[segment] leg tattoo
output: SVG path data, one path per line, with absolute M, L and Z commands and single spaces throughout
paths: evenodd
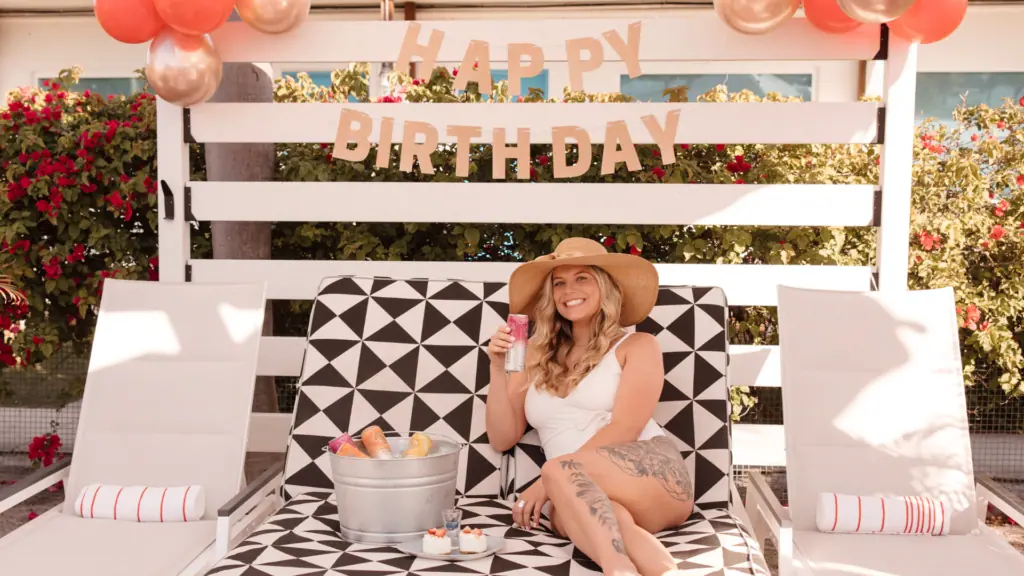
M 651 477 L 658 481 L 671 497 L 682 502 L 691 502 L 693 498 L 693 488 L 682 457 L 669 438 L 660 436 L 647 441 L 616 445 L 605 446 L 597 449 L 597 453 L 607 458 L 621 470 L 632 477 Z
M 579 462 L 571 459 L 560 462 L 561 468 L 569 474 L 572 483 L 576 490 L 576 497 L 585 503 L 591 516 L 595 518 L 599 524 L 607 528 L 612 533 L 612 548 L 620 554 L 626 554 L 619 527 L 609 499 L 594 482 L 585 471 Z

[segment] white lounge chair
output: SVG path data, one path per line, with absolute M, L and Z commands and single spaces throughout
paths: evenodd
M 105 284 L 92 350 L 73 457 L 61 461 L 4 490 L 0 497 L 0 513 L 62 479 L 65 484 L 65 502 L 0 539 L 0 574 L 15 576 L 171 576 L 202 573 L 229 546 L 232 533 L 244 532 L 245 523 L 234 522 L 262 501 L 272 486 L 231 500 L 241 488 L 259 342 L 264 318 L 265 289 L 263 285 L 201 285 L 107 280 Z M 206 497 L 205 516 L 196 522 L 141 522 L 87 519 L 75 514 L 76 501 L 82 487 L 95 483 L 125 486 L 202 486 Z M 215 548 L 215 536 L 223 540 Z
M 890 293 L 853 293 L 780 287 L 778 298 L 789 508 L 783 509 L 760 474 L 751 473 L 746 505 L 761 539 L 766 527 L 779 547 L 779 575 L 850 576 L 997 576 L 1024 575 L 1024 557 L 983 523 L 987 499 L 1020 522 L 1024 520 L 1024 511 L 1009 493 L 977 481 L 973 471 L 953 289 Z M 841 534 L 818 531 L 816 521 L 817 501 L 823 492 L 862 496 L 929 497 L 952 506 L 950 535 Z

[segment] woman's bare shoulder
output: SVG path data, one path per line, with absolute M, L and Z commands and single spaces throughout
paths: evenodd
M 660 344 L 655 336 L 646 332 L 635 332 L 625 336 L 620 348 L 627 352 L 633 351 L 644 352 L 650 352 L 654 351 L 661 352 Z

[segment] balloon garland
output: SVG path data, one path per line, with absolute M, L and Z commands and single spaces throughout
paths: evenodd
M 146 66 L 147 78 L 154 91 L 164 100 L 182 106 L 194 106 L 210 99 L 220 84 L 222 73 L 222 62 L 209 34 L 227 22 L 236 9 L 241 20 L 262 33 L 279 34 L 293 30 L 307 19 L 311 6 L 311 0 L 93 0 L 95 17 L 106 33 L 119 42 L 130 44 L 150 43 Z
M 817 29 L 830 34 L 845 34 L 858 28 L 863 24 L 888 24 L 892 33 L 908 40 L 925 44 L 937 42 L 944 39 L 954 32 L 963 20 L 967 10 L 968 0 L 802 0 L 805 18 Z M 744 34 L 762 34 L 777 28 L 792 17 L 800 4 L 800 0 L 714 0 L 714 6 L 717 14 L 727 25 Z
M 222 62 L 209 34 L 224 24 L 236 9 L 242 21 L 257 30 L 269 34 L 280 34 L 293 30 L 308 18 L 312 0 L 93 0 L 96 18 L 106 33 L 119 42 L 131 44 L 150 42 L 146 70 L 150 84 L 161 98 L 182 106 L 193 106 L 209 100 L 219 85 L 222 72 Z M 942 41 L 956 30 L 966 15 L 968 0 L 802 0 L 804 15 L 811 25 L 827 34 L 846 34 L 865 24 L 888 24 L 892 33 L 910 41 L 926 44 Z M 729 26 L 743 34 L 763 34 L 775 29 L 793 17 L 800 6 L 801 0 L 714 0 L 715 12 Z

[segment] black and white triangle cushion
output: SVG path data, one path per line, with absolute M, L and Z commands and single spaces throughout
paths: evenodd
M 336 536 L 339 527 L 332 493 L 311 491 L 296 497 L 234 549 L 208 574 L 220 576 L 348 575 L 403 576 L 456 572 L 468 574 L 529 574 L 557 576 L 601 575 L 599 567 L 575 549 L 570 542 L 551 533 L 547 525 L 538 530 L 526 531 L 512 527 L 511 502 L 492 498 L 462 498 L 459 503 L 465 525 L 482 528 L 487 534 L 506 538 L 506 548 L 498 555 L 456 564 L 407 556 L 393 547 L 351 544 Z M 657 534 L 677 561 L 677 567 L 688 576 L 769 576 L 755 540 L 747 529 L 725 510 L 697 511 L 682 527 Z
M 421 574 L 455 570 L 481 574 L 500 574 L 535 569 L 538 574 L 571 575 L 599 573 L 593 563 L 547 529 L 531 532 L 513 528 L 508 496 L 534 479 L 544 456 L 529 436 L 510 454 L 498 455 L 488 445 L 484 427 L 485 405 L 489 373 L 485 347 L 492 332 L 508 316 L 507 290 L 504 284 L 445 281 L 402 281 L 345 277 L 325 279 L 314 304 L 286 462 L 284 488 L 285 506 L 236 547 L 209 574 L 269 576 L 365 574 Z M 656 417 L 680 446 L 691 467 L 699 509 L 684 526 L 658 535 L 690 575 L 767 575 L 757 543 L 728 511 L 730 460 L 724 296 L 719 289 L 663 288 L 655 311 L 638 329 L 656 333 L 664 350 L 668 385 Z M 355 545 L 340 539 L 328 460 L 322 446 L 341 433 L 358 431 L 371 424 L 398 431 L 420 430 L 442 434 L 467 443 L 459 466 L 457 487 L 465 524 L 508 538 L 509 548 L 493 558 L 452 565 L 408 557 L 391 547 Z

